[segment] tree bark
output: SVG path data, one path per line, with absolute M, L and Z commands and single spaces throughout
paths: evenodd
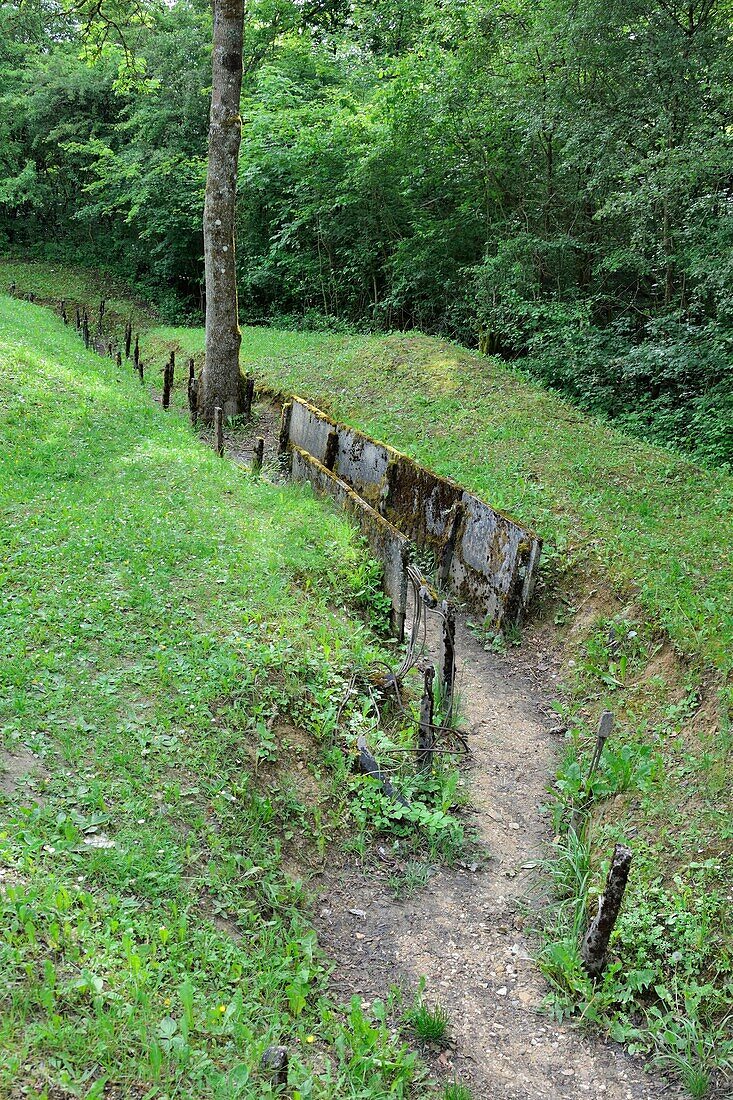
M 242 78 L 244 0 L 213 0 L 214 15 L 212 81 L 208 160 L 203 227 L 206 291 L 205 361 L 201 379 L 200 410 L 202 419 L 207 423 L 213 423 L 215 406 L 221 407 L 226 418 L 241 413 L 243 398 L 243 382 L 239 365 L 240 334 L 238 314 L 235 257 L 235 213 L 238 160 L 241 137 L 240 99 Z

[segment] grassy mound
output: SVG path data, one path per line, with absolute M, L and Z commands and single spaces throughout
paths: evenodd
M 355 610 L 363 594 L 363 552 L 350 527 L 304 492 L 260 483 L 200 445 L 186 427 L 144 399 L 134 378 L 84 350 L 78 338 L 46 310 L 0 297 L 0 540 L 2 544 L 0 646 L 0 1094 L 51 1096 L 265 1097 L 273 1094 L 258 1070 L 262 1051 L 282 1041 L 291 1049 L 291 1095 L 330 1097 L 401 1096 L 418 1073 L 414 1059 L 375 1014 L 367 1018 L 358 1006 L 340 1013 L 324 998 L 324 967 L 302 907 L 302 886 L 282 871 L 282 848 L 297 833 L 324 849 L 333 824 L 311 778 L 304 798 L 302 737 L 321 728 L 333 710 L 332 668 L 358 664 L 370 656 L 371 637 Z M 266 769 L 278 753 L 300 763 L 303 773 Z

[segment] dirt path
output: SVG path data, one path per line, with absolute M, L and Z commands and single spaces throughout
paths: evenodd
M 621 1100 L 684 1095 L 665 1080 L 649 1076 L 620 1047 L 583 1036 L 576 1026 L 553 1024 L 538 1011 L 547 986 L 531 959 L 531 950 L 516 903 L 531 889 L 532 871 L 526 865 L 543 854 L 550 838 L 548 818 L 542 808 L 557 751 L 557 737 L 549 732 L 552 723 L 539 691 L 516 663 L 485 651 L 461 620 L 457 625 L 458 686 L 474 759 L 469 774 L 475 825 L 485 857 L 480 869 L 439 870 L 411 900 L 394 900 L 389 867 L 349 865 L 316 876 L 316 926 L 323 949 L 334 960 L 333 989 L 345 1001 L 355 992 L 368 1001 L 385 996 L 395 983 L 412 995 L 424 975 L 428 1002 L 438 1001 L 449 1011 L 451 1044 L 432 1064 L 450 1081 L 454 1075 L 471 1087 L 474 1100 L 556 1100 L 599 1096 Z

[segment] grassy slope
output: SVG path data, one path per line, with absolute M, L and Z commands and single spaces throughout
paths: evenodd
M 565 904 L 550 911 L 541 963 L 556 992 L 558 1012 L 576 1009 L 640 1051 L 662 1053 L 664 1063 L 679 1072 L 694 1095 L 707 1095 L 726 1063 L 733 1070 L 730 1023 L 720 1023 L 733 1003 L 733 932 L 729 907 L 733 868 L 729 771 L 733 749 L 730 672 L 733 653 L 733 477 L 701 468 L 671 452 L 639 442 L 585 416 L 516 373 L 446 343 L 420 336 L 351 338 L 249 329 L 243 333 L 243 363 L 264 384 L 283 392 L 299 392 L 339 417 L 409 452 L 535 526 L 549 542 L 545 559 L 559 572 L 597 577 L 599 561 L 621 596 L 572 642 L 557 708 L 570 730 L 553 797 L 558 840 L 555 860 L 547 867 Z M 608 852 L 620 841 L 633 843 L 634 870 L 614 949 L 618 959 L 597 988 L 584 975 L 577 956 L 578 938 L 605 880 Z M 591 790 L 598 810 L 580 840 L 566 829 L 569 806 L 585 803 L 585 783 L 599 711 L 609 708 L 617 715 L 616 731 Z M 202 332 L 159 328 L 146 336 L 145 352 L 163 360 L 170 345 L 200 356 Z M 665 646 L 662 627 L 690 661 L 681 663 Z M 572 622 L 576 608 L 558 616 Z
M 732 999 L 729 903 L 732 869 L 729 761 L 733 743 L 730 708 L 733 573 L 730 552 L 732 477 L 702 469 L 673 453 L 635 441 L 587 417 L 517 373 L 444 342 L 417 336 L 362 338 L 249 329 L 244 332 L 243 361 L 262 383 L 281 391 L 295 390 L 478 490 L 486 498 L 533 524 L 548 541 L 545 558 L 553 575 L 568 569 L 571 576 L 597 575 L 600 558 L 620 593 L 609 608 L 569 608 L 557 617 L 572 624 L 566 679 L 558 705 L 571 730 L 555 793 L 558 824 L 568 804 L 580 800 L 598 712 L 608 706 L 619 722 L 593 789 L 599 808 L 591 832 L 576 849 L 564 835 L 552 872 L 567 903 L 554 913 L 543 965 L 559 992 L 559 1007 L 572 1003 L 642 1049 L 681 1044 L 683 1058 L 705 1078 L 723 1044 L 714 1021 Z M 577 926 L 604 879 L 604 857 L 613 841 L 633 838 L 635 869 L 615 948 L 620 957 L 599 991 L 584 980 L 577 966 Z M 144 337 L 144 356 L 163 362 L 170 344 L 199 357 L 203 347 L 202 330 L 159 328 Z M 681 663 L 664 643 L 662 626 L 690 660 Z M 660 1010 L 641 1027 L 641 1005 Z
M 350 588 L 345 565 L 356 566 L 362 553 L 349 527 L 303 492 L 261 484 L 197 443 L 183 422 L 168 418 L 141 395 L 138 383 L 91 354 L 46 310 L 0 297 L 0 608 L 0 764 L 29 758 L 43 772 L 0 795 L 0 1095 L 22 1085 L 38 1094 L 100 1096 L 106 1079 L 128 1096 L 265 1097 L 270 1087 L 256 1078 L 259 1056 L 269 1042 L 286 1041 L 293 1057 L 291 1085 L 314 1097 L 398 1096 L 413 1073 L 410 1057 L 355 1010 L 351 1018 L 336 1013 L 322 997 L 324 971 L 300 903 L 300 890 L 280 870 L 281 837 L 304 830 L 326 841 L 327 811 L 304 803 L 299 788 L 282 773 L 258 783 L 256 762 L 277 753 L 280 715 L 292 715 L 307 730 L 321 721 L 316 699 L 328 697 L 332 664 L 360 662 L 370 642 L 360 622 L 330 610 Z
M 442 341 L 420 336 L 397 335 L 386 338 L 351 338 L 246 329 L 243 338 L 243 362 L 264 383 L 281 390 L 300 392 L 339 417 L 413 454 L 440 473 L 449 474 L 533 526 L 558 550 L 576 556 L 594 554 L 601 558 L 614 579 L 637 587 L 645 607 L 687 654 L 702 654 L 725 672 L 733 667 L 733 558 L 730 549 L 733 526 L 733 476 L 703 469 L 671 452 L 635 440 L 588 417 L 516 372 Z M 188 352 L 202 352 L 202 331 L 162 329 L 151 334 L 156 340 L 175 340 Z
M 545 559 L 554 552 L 566 558 L 600 557 L 614 580 L 637 588 L 647 612 L 689 656 L 701 655 L 727 674 L 733 667 L 733 476 L 707 470 L 670 451 L 640 442 L 587 416 L 517 372 L 446 342 L 421 336 L 349 337 L 250 328 L 243 331 L 242 362 L 262 383 L 279 390 L 300 392 L 340 417 L 412 453 L 439 472 L 449 474 L 531 525 L 549 542 Z M 63 296 L 95 305 L 105 282 L 89 272 L 50 265 L 0 261 L 0 286 L 16 280 L 19 288 L 53 300 Z M 203 354 L 203 329 L 154 329 L 146 340 L 146 354 L 173 340 L 189 355 Z M 122 300 L 119 312 L 125 316 L 129 305 Z

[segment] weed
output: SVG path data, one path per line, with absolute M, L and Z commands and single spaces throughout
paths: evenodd
M 692 1097 L 703 1098 L 710 1095 L 711 1082 L 715 1075 L 730 1076 L 733 1072 L 733 1039 L 731 1035 L 731 1017 L 727 1016 L 712 1027 L 703 1025 L 693 1010 L 692 1014 L 663 1020 L 655 1031 L 657 1053 L 655 1058 L 656 1064 L 663 1068 L 671 1068 L 677 1072 Z
M 388 881 L 390 888 L 397 899 L 404 899 L 409 898 L 426 887 L 435 869 L 429 864 L 416 860 L 409 859 L 406 863 L 403 871 L 390 877 Z
M 445 1038 L 449 1020 L 449 1016 L 446 1010 L 438 1003 L 431 1007 L 424 1000 L 422 996 L 418 996 L 414 1005 L 405 1015 L 405 1020 L 416 1037 L 424 1043 L 439 1043 Z
M 443 1095 L 443 1100 L 472 1100 L 472 1093 L 468 1087 L 458 1082 L 454 1082 L 446 1085 Z

